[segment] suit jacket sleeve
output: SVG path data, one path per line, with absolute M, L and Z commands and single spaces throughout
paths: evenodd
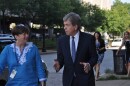
M 39 80 L 40 81 L 46 80 L 45 68 L 43 66 L 41 58 L 39 52 L 38 53 L 38 48 L 34 45 L 35 52 L 36 54 L 35 59 L 36 57 L 36 66 Z
M 62 50 L 62 46 L 64 46 L 63 43 L 62 38 L 60 38 L 56 41 L 58 41 L 57 48 L 57 59 L 60 65 L 60 68 L 62 68 L 64 64 L 64 58 Z
M 89 49 L 89 53 L 90 57 L 89 62 L 90 66 L 92 67 L 97 63 L 98 57 L 96 50 L 96 48 L 94 36 L 91 36 L 90 40 Z

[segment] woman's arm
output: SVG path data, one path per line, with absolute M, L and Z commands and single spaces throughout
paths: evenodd
M 45 84 L 43 82 L 47 80 L 47 76 L 45 72 L 45 67 L 44 69 L 43 65 L 39 52 L 38 48 L 35 46 L 35 50 L 36 56 L 35 55 L 36 59 L 36 65 L 38 77 L 39 78 L 39 82 L 41 82 L 41 84 Z
M 121 45 L 117 51 L 116 54 L 117 56 L 119 52 L 124 45 L 125 40 L 123 40 Z

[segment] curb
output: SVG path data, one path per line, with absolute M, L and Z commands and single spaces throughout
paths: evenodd
M 49 54 L 57 53 L 57 51 L 53 50 L 46 50 L 46 52 L 41 52 L 43 51 L 39 50 L 40 55 Z
M 126 75 L 119 75 L 112 73 L 105 73 L 101 75 L 100 74 L 99 80 L 129 80 L 130 78 L 130 77 L 129 77 Z

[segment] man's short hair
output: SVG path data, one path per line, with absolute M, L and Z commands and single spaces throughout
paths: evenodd
M 63 17 L 63 21 L 65 21 L 69 20 L 72 24 L 73 26 L 77 25 L 78 26 L 78 30 L 80 30 L 81 26 L 81 19 L 79 15 L 73 12 L 71 12 L 67 14 Z

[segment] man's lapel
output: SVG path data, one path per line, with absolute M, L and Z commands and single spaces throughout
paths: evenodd
M 70 38 L 71 37 L 67 36 L 66 43 L 66 48 L 65 46 L 66 50 L 67 54 L 68 52 L 68 57 L 71 57 L 71 52 L 70 45 Z M 71 59 L 72 59 L 73 58 L 71 58 Z
M 82 49 L 82 45 L 83 47 L 82 43 L 83 43 L 82 32 L 80 32 L 79 37 L 79 39 L 77 49 L 76 53 L 76 57 L 75 61 L 78 57 L 78 53 L 79 55 L 81 50 L 79 49 Z
M 72 62 L 73 62 L 71 54 L 70 43 L 70 36 L 67 36 L 65 41 L 66 47 L 65 48 L 67 49 L 65 49 L 68 55 L 68 57 L 70 57 Z M 78 44 L 76 53 L 75 62 L 78 57 L 78 54 L 80 54 L 79 51 L 80 53 L 80 49 L 82 49 L 82 43 L 83 41 L 82 32 L 80 32 Z

